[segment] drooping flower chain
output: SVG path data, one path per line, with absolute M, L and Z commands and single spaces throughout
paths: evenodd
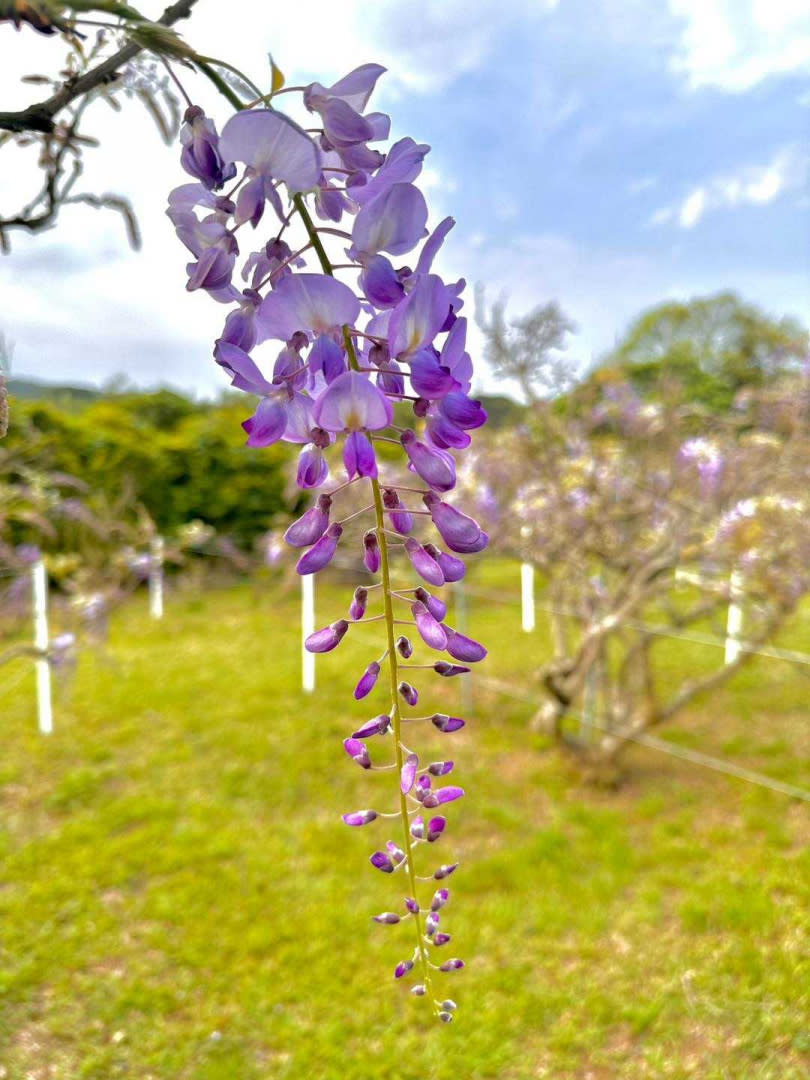
M 441 839 L 447 822 L 440 809 L 464 795 L 463 788 L 442 781 L 453 768 L 453 761 L 423 762 L 402 740 L 402 723 L 423 719 L 445 734 L 462 729 L 464 720 L 441 713 L 417 717 L 402 712 L 417 705 L 419 690 L 401 674 L 404 665 L 452 678 L 486 655 L 484 647 L 446 624 L 446 604 L 422 585 L 403 590 L 391 587 L 391 545 L 401 546 L 419 578 L 434 588 L 462 579 L 466 566 L 456 555 L 481 551 L 489 539 L 477 523 L 442 498 L 457 482 L 454 455 L 471 444 L 469 432 L 485 423 L 487 413 L 469 395 L 473 367 L 466 347 L 466 319 L 459 316 L 464 280 L 448 285 L 431 269 L 435 257 L 454 221 L 447 217 L 428 235 L 426 200 L 414 183 L 429 147 L 403 137 L 384 154 L 370 145 L 388 138 L 389 117 L 364 111 L 382 68 L 372 64 L 360 67 L 327 89 L 316 82 L 302 89 L 304 106 L 319 119 L 313 136 L 287 116 L 269 107 L 243 109 L 226 122 L 221 136 L 197 106 L 188 108 L 182 133 L 182 166 L 197 180 L 170 193 L 168 214 L 194 259 L 188 266 L 188 290 L 205 289 L 217 302 L 232 304 L 213 354 L 235 387 L 259 398 L 254 414 L 243 423 L 251 446 L 264 447 L 281 440 L 301 445 L 296 482 L 305 490 L 322 487 L 330 475 L 324 451 L 341 437 L 346 479 L 319 498 L 284 534 L 289 545 L 306 549 L 296 565 L 300 574 L 316 573 L 331 563 L 347 521 L 331 520 L 333 499 L 353 483 L 369 484 L 373 522 L 363 536 L 363 563 L 379 583 L 356 588 L 348 616 L 312 634 L 305 646 L 315 654 L 336 648 L 353 623 L 364 621 L 370 594 L 380 588 L 387 641 L 381 657 L 369 664 L 353 691 L 358 701 L 370 694 L 385 670 L 390 708 L 361 725 L 343 744 L 348 755 L 364 769 L 393 768 L 398 778 L 397 807 L 393 812 L 362 810 L 342 815 L 346 825 L 363 826 L 379 818 L 400 818 L 403 836 L 370 856 L 373 867 L 384 873 L 405 875 L 407 894 L 402 909 L 373 916 L 379 924 L 414 923 L 415 947 L 393 972 L 397 980 L 414 972 L 413 994 L 428 996 L 439 1019 L 451 1021 L 456 1004 L 433 994 L 434 976 L 463 968 L 463 960 L 434 954 L 451 940 L 439 923 L 450 893 L 443 883 L 457 867 L 443 863 L 429 875 L 416 875 L 415 849 Z M 378 440 L 400 443 L 404 464 L 425 486 L 406 486 L 381 477 L 374 446 Z M 277 219 L 265 244 L 242 260 L 242 289 L 232 283 L 244 227 L 255 229 L 274 214 Z M 407 621 L 430 649 L 448 655 L 429 664 L 402 665 L 414 652 L 411 640 L 396 630 Z M 374 767 L 366 740 L 392 734 L 395 762 Z M 429 516 L 441 538 L 442 548 L 414 537 L 415 515 Z M 270 376 L 250 356 L 258 345 L 281 342 Z M 324 242 L 335 235 L 344 240 L 346 263 L 330 259 Z M 394 406 L 413 408 L 412 428 L 394 425 Z M 394 265 L 391 260 L 412 252 L 424 240 L 414 267 Z M 433 881 L 433 896 L 421 901 L 417 895 L 417 882 Z M 335 276 L 343 270 L 358 272 L 356 291 Z M 297 227 L 304 242 L 297 250 L 286 240 Z M 215 194 L 237 175 L 237 166 L 245 166 L 229 193 Z M 408 604 L 412 619 L 398 618 L 395 605 Z M 350 232 L 336 228 L 346 215 L 353 218 Z M 318 218 L 331 224 L 315 226 L 307 199 Z M 423 507 L 408 506 L 408 500 L 421 496 Z

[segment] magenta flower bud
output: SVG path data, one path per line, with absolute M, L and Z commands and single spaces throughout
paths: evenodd
M 415 590 L 414 594 L 416 600 L 422 602 L 437 621 L 441 622 L 445 617 L 447 613 L 447 606 L 441 599 L 433 596 L 420 586 Z
M 429 399 L 420 397 L 413 404 L 413 409 L 414 415 L 420 418 L 423 418 L 427 416 L 431 403 Z
M 418 692 L 410 683 L 403 681 L 399 683 L 398 690 L 401 695 L 407 704 L 412 707 L 418 703 Z
M 366 611 L 368 596 L 368 592 L 366 588 L 360 586 L 355 589 L 353 600 L 350 606 L 349 613 L 351 619 L 356 621 L 362 619 Z
M 364 769 L 370 768 L 371 762 L 369 753 L 365 744 L 355 738 L 348 738 L 344 740 L 343 746 L 346 752 L 358 765 Z
M 476 521 L 443 501 L 431 491 L 422 499 L 430 513 L 434 524 L 449 548 L 460 553 L 474 553 L 480 551 L 487 545 L 489 538 Z
M 315 505 L 308 510 L 285 531 L 284 538 L 287 543 L 295 547 L 308 547 L 318 541 L 327 529 L 329 522 L 329 514 L 332 500 L 329 495 L 323 494 L 318 499 Z
M 433 762 L 428 765 L 428 772 L 434 776 L 440 776 L 445 775 L 452 771 L 454 767 L 454 761 L 439 761 L 437 762 Z
M 385 873 L 392 873 L 394 870 L 394 864 L 386 853 L 377 850 L 370 858 L 371 864 L 377 869 Z
M 459 718 L 437 713 L 431 717 L 431 721 L 437 729 L 443 733 L 451 733 L 459 730 L 465 726 L 465 721 Z
M 447 646 L 447 636 L 441 625 L 422 602 L 417 600 L 410 606 L 420 635 L 427 645 L 434 649 L 441 650 Z
M 391 723 L 390 715 L 382 714 L 368 721 L 352 734 L 352 738 L 360 739 L 376 735 L 381 735 L 386 733 L 390 727 Z
M 394 511 L 388 515 L 391 526 L 394 530 L 402 535 L 407 535 L 413 530 L 413 516 L 405 510 L 404 506 L 397 492 L 391 489 L 384 489 L 383 494 L 383 501 L 387 510 Z
M 486 648 L 476 641 L 455 631 L 446 624 L 442 624 L 447 636 L 446 650 L 452 657 L 465 663 L 479 662 L 485 658 L 487 654 Z
M 443 963 L 438 969 L 443 972 L 448 972 L 462 969 L 465 965 L 462 959 L 454 958 Z
M 376 534 L 373 530 L 369 530 L 363 537 L 364 552 L 363 559 L 364 564 L 369 573 L 375 574 L 379 571 L 381 563 L 381 559 L 378 539 Z
M 427 834 L 426 839 L 430 842 L 435 842 L 442 834 L 446 826 L 446 819 L 442 816 L 437 816 L 430 819 L 427 826 Z
M 446 582 L 456 582 L 464 578 L 466 571 L 466 567 L 463 561 L 456 558 L 442 551 L 432 544 L 429 543 L 425 545 L 425 549 L 428 553 L 438 564 L 442 570 Z
M 413 969 L 414 965 L 413 961 L 408 960 L 400 963 L 396 967 L 394 973 L 394 977 L 398 979 L 409 973 Z
M 400 916 L 393 912 L 382 912 L 384 913 L 372 916 L 373 921 L 381 924 L 392 925 L 398 924 L 401 920 Z
M 433 666 L 435 671 L 443 677 L 451 677 L 470 672 L 470 668 L 466 666 L 455 665 L 444 661 L 438 661 Z
M 438 947 L 440 947 L 450 942 L 451 938 L 450 934 L 443 932 L 435 933 L 433 940 L 433 944 Z
M 431 786 L 431 781 L 429 777 L 424 775 L 418 777 L 415 785 L 414 796 L 419 802 L 423 802 L 426 795 L 429 794 Z
M 336 523 L 332 523 L 321 538 L 306 552 L 302 555 L 297 564 L 296 569 L 299 575 L 305 575 L 319 572 L 331 561 L 337 549 L 339 539 L 343 531 L 342 525 Z
M 433 877 L 437 880 L 442 880 L 452 874 L 458 866 L 458 862 L 453 864 L 444 864 L 435 871 Z
M 417 815 L 411 822 L 410 827 L 410 834 L 416 839 L 421 840 L 425 838 L 425 830 L 424 821 L 421 815 Z
M 413 652 L 413 648 L 409 639 L 404 636 L 399 636 L 396 642 L 397 652 L 405 659 L 410 658 Z
M 365 825 L 373 821 L 377 818 L 377 813 L 371 809 L 353 812 L 342 815 L 342 819 L 344 823 L 350 826 L 360 826 Z
M 453 1014 L 445 1010 L 443 1010 L 438 1013 L 438 1018 L 444 1023 L 449 1023 L 453 1021 Z
M 408 794 L 411 790 L 414 784 L 419 763 L 418 756 L 414 753 L 410 753 L 407 758 L 401 769 L 401 781 L 400 786 L 403 794 Z
M 441 908 L 445 906 L 449 899 L 449 891 L 445 888 L 441 888 L 434 893 L 431 903 L 431 912 L 438 912 Z
M 305 642 L 305 648 L 311 653 L 326 653 L 337 647 L 348 629 L 349 623 L 345 620 L 338 621 L 310 635 Z
M 400 440 L 416 473 L 433 489 L 440 492 L 447 492 L 455 486 L 456 481 L 455 468 L 452 457 L 447 453 L 429 446 L 419 440 L 413 431 L 407 430 L 401 436 Z
M 432 911 L 426 918 L 425 923 L 425 933 L 427 937 L 431 937 L 435 934 L 439 924 L 439 918 L 438 914 Z
M 420 576 L 430 584 L 438 586 L 445 584 L 445 576 L 438 562 L 427 553 L 426 549 L 413 538 L 409 537 L 405 542 L 404 546 L 414 568 Z
M 423 984 L 415 984 L 411 989 L 411 993 L 417 996 L 424 996 L 426 993 L 426 986 Z
M 388 841 L 386 844 L 387 851 L 391 859 L 395 865 L 399 865 L 405 858 L 405 852 L 392 841 Z
M 405 906 L 410 914 L 417 914 L 420 910 L 418 902 L 412 898 L 405 898 Z
M 360 700 L 370 693 L 377 681 L 380 671 L 380 665 L 376 662 L 372 662 L 367 668 L 354 690 L 354 696 L 356 700 Z
M 464 796 L 464 790 L 456 786 L 448 786 L 428 793 L 422 801 L 423 805 L 427 808 L 432 808 L 456 800 Z

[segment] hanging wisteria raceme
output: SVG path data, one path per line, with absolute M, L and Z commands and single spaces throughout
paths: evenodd
M 366 108 L 383 67 L 368 63 L 327 88 L 317 83 L 297 89 L 312 126 L 306 129 L 273 107 L 274 94 L 228 118 L 221 133 L 197 106 L 187 109 L 181 163 L 195 179 L 170 193 L 168 214 L 191 255 L 187 286 L 229 307 L 213 354 L 235 387 L 257 398 L 254 414 L 242 424 L 253 448 L 285 441 L 301 446 L 296 480 L 302 489 L 322 489 L 330 479 L 326 450 L 339 442 L 344 472 L 285 533 L 288 544 L 303 551 L 296 566 L 300 575 L 318 573 L 332 562 L 342 543 L 348 517 L 369 516 L 357 552 L 376 583 L 357 586 L 346 617 L 313 633 L 305 644 L 312 653 L 331 652 L 358 623 L 379 621 L 387 637 L 352 689 L 356 701 L 385 692 L 389 704 L 347 736 L 344 750 L 363 770 L 390 769 L 396 780 L 387 806 L 344 813 L 343 822 L 355 828 L 383 820 L 398 824 L 399 838 L 385 840 L 369 859 L 374 870 L 402 878 L 398 908 L 372 917 L 387 927 L 410 921 L 414 931 L 393 976 L 413 978 L 412 993 L 427 997 L 440 1020 L 450 1022 L 456 1005 L 433 987 L 440 977 L 465 967 L 462 959 L 444 958 L 451 938 L 440 924 L 450 894 L 444 883 L 457 868 L 431 856 L 446 829 L 445 807 L 465 795 L 461 786 L 447 782 L 452 760 L 425 762 L 402 736 L 423 722 L 446 735 L 462 729 L 465 720 L 439 712 L 413 714 L 422 693 L 420 677 L 463 675 L 487 654 L 483 646 L 447 625 L 445 602 L 429 590 L 464 577 L 463 555 L 483 550 L 488 535 L 447 498 L 456 484 L 456 454 L 471 444 L 470 432 L 486 423 L 486 411 L 470 395 L 472 364 L 466 345 L 466 318 L 459 316 L 464 280 L 448 284 L 432 269 L 435 257 L 454 222 L 448 217 L 429 231 L 426 199 L 415 184 L 429 147 L 405 136 L 383 153 L 378 147 L 389 135 L 390 117 Z M 369 489 L 364 510 L 339 517 L 340 497 L 353 484 Z M 393 587 L 391 561 L 395 553 L 412 577 L 409 587 Z M 399 464 L 377 460 L 380 442 L 399 445 Z M 440 656 L 408 664 L 419 642 Z M 417 848 L 431 852 L 418 868 Z M 432 523 L 434 536 L 420 535 Z

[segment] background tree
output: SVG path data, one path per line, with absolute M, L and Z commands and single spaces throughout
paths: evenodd
M 577 328 L 555 300 L 533 308 L 528 314 L 511 319 L 506 318 L 506 301 L 502 299 L 494 303 L 488 312 L 483 286 L 476 291 L 476 322 L 485 335 L 484 358 L 497 376 L 517 382 L 527 402 L 532 403 L 552 393 L 558 393 L 571 385 L 571 364 L 564 355 L 567 336 Z
M 744 301 L 735 292 L 722 292 L 714 295 L 683 301 L 666 301 L 640 314 L 594 375 L 598 382 L 617 372 L 643 394 L 660 389 L 662 377 L 680 385 L 685 400 L 698 401 L 716 410 L 728 409 L 741 387 L 761 386 L 785 371 L 794 370 L 808 354 L 808 333 L 796 320 L 786 316 L 774 318 L 755 305 Z
M 535 401 L 527 422 L 482 446 L 468 481 L 503 553 L 535 564 L 546 580 L 554 654 L 533 673 L 539 693 L 537 721 L 560 742 L 600 769 L 610 768 L 628 740 L 650 727 L 667 722 L 698 695 L 714 690 L 750 659 L 750 651 L 675 685 L 661 657 L 668 635 L 710 630 L 722 635 L 731 599 L 744 608 L 744 638 L 754 649 L 770 642 L 810 588 L 810 535 L 806 529 L 810 475 L 810 391 L 806 374 L 785 372 L 765 385 L 743 386 L 726 414 L 684 400 L 665 377 L 643 397 L 615 373 L 610 381 L 588 383 L 587 393 L 571 394 L 577 406 L 561 411 L 554 402 Z M 582 710 L 588 694 L 600 725 L 584 741 L 570 718 Z

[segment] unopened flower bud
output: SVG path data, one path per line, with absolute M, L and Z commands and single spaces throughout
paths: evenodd
M 342 815 L 342 819 L 344 823 L 350 826 L 360 826 L 365 825 L 373 821 L 377 818 L 377 814 L 375 810 L 368 809 L 349 813 Z
M 410 834 L 416 839 L 421 840 L 425 838 L 425 830 L 424 821 L 421 815 L 417 815 L 410 823 Z
M 437 713 L 431 717 L 431 721 L 436 728 L 443 733 L 451 733 L 461 729 L 465 726 L 465 721 L 459 718 Z
M 424 604 L 435 619 L 440 622 L 444 619 L 447 613 L 447 605 L 440 599 L 431 594 L 421 586 L 416 588 L 414 594 L 416 600 Z
M 447 582 L 456 582 L 462 580 L 466 572 L 466 567 L 463 561 L 442 551 L 432 544 L 429 543 L 425 545 L 425 550 L 439 565 Z
M 413 960 L 408 960 L 400 963 L 396 967 L 394 973 L 394 977 L 398 979 L 401 978 L 412 970 L 414 966 Z
M 361 620 L 366 612 L 368 595 L 368 590 L 360 585 L 355 590 L 354 596 L 349 611 L 350 618 L 353 620 Z
M 417 914 L 420 909 L 418 902 L 412 898 L 405 898 L 405 906 L 409 913 L 413 914 Z
M 440 965 L 439 970 L 443 972 L 448 972 L 462 969 L 465 965 L 463 960 L 457 958 L 453 958 Z
M 438 948 L 450 942 L 451 938 L 451 935 L 443 932 L 439 932 L 434 935 L 433 942 Z
M 414 784 L 419 763 L 418 757 L 415 753 L 411 753 L 407 757 L 401 769 L 401 790 L 403 794 L 408 794 L 411 790 Z
M 415 570 L 425 581 L 435 586 L 442 586 L 445 582 L 445 576 L 438 562 L 430 556 L 424 547 L 412 537 L 407 538 L 404 545 L 405 550 Z
M 393 912 L 384 912 L 380 914 L 372 916 L 373 921 L 382 924 L 393 925 L 399 923 L 401 920 L 399 915 Z
M 398 691 L 408 705 L 412 707 L 418 703 L 418 692 L 410 683 L 403 681 L 398 684 Z
M 430 763 L 427 768 L 429 773 L 434 776 L 440 776 L 445 775 L 452 771 L 454 767 L 454 761 L 440 761 Z
M 381 564 L 381 559 L 378 539 L 376 533 L 372 530 L 366 532 L 363 538 L 364 552 L 363 561 L 366 568 L 370 573 L 374 574 L 378 572 Z
M 325 532 L 329 524 L 329 515 L 332 499 L 325 494 L 319 497 L 315 505 L 308 510 L 285 531 L 284 538 L 287 543 L 295 547 L 308 547 L 318 541 Z
M 367 668 L 354 690 L 354 695 L 355 699 L 360 700 L 370 693 L 377 681 L 380 671 L 380 665 L 376 662 L 372 662 Z
M 434 894 L 431 903 L 431 911 L 435 912 L 441 909 L 449 900 L 449 889 L 442 888 L 437 890 Z
M 434 671 L 444 677 L 451 677 L 470 672 L 471 668 L 464 666 L 451 664 L 445 661 L 438 661 L 433 665 Z
M 381 714 L 368 721 L 353 733 L 352 738 L 360 739 L 372 736 L 385 734 L 389 730 L 391 723 L 391 719 L 389 715 L 385 714 Z
M 439 915 L 435 912 L 431 911 L 426 918 L 425 923 L 425 933 L 427 937 L 433 937 L 438 928 L 439 922 Z
M 405 659 L 410 658 L 413 652 L 413 648 L 409 639 L 404 636 L 399 636 L 396 642 L 397 652 Z
M 453 1021 L 453 1013 L 443 1010 L 438 1013 L 438 1018 L 444 1023 L 449 1023 Z
M 438 650 L 443 650 L 447 644 L 447 636 L 441 625 L 429 610 L 425 604 L 417 600 L 410 606 L 420 635 L 427 645 Z
M 342 527 L 339 523 L 335 522 L 328 526 L 326 531 L 308 551 L 304 553 L 298 561 L 296 569 L 301 576 L 319 572 L 326 567 L 332 559 L 337 549 L 338 543 L 343 531 Z
M 458 862 L 453 864 L 444 864 L 435 871 L 433 877 L 437 880 L 442 880 L 452 874 L 458 866 Z
M 426 986 L 423 984 L 417 984 L 412 987 L 410 992 L 416 996 L 424 996 L 426 993 Z
M 370 858 L 371 864 L 377 869 L 385 873 L 392 873 L 394 870 L 394 864 L 386 853 L 377 850 Z
M 428 821 L 426 839 L 430 842 L 435 842 L 442 834 L 446 826 L 446 819 L 442 816 L 435 816 Z
M 370 768 L 371 764 L 369 753 L 364 743 L 353 737 L 345 739 L 343 744 L 346 752 L 358 765 L 365 769 Z
M 386 844 L 387 851 L 391 859 L 396 866 L 402 863 L 405 858 L 405 852 L 392 841 L 388 841 Z
M 343 619 L 338 621 L 310 635 L 305 642 L 305 648 L 311 653 L 326 653 L 337 647 L 348 629 L 348 622 Z

